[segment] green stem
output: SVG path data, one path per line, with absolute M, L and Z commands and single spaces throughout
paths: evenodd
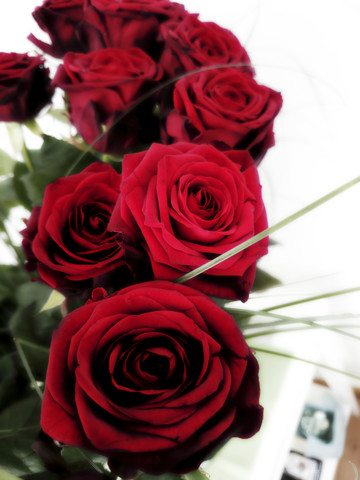
M 249 329 L 255 329 L 280 326 L 289 323 L 284 320 L 278 320 L 271 322 L 254 323 L 245 325 L 242 325 L 241 318 L 240 316 L 240 322 L 236 317 L 236 312 L 234 317 L 237 322 L 242 328 Z M 315 317 L 303 317 L 304 320 L 322 321 L 350 319 L 356 319 L 360 318 L 360 315 L 348 314 L 343 314 L 339 315 L 325 315 L 314 318 Z M 258 313 L 255 310 L 250 316 L 254 316 Z M 232 315 L 232 312 L 229 308 L 225 310 Z M 292 317 L 295 322 L 296 318 Z M 339 325 L 340 328 L 343 325 Z
M 99 473 L 104 473 L 102 469 L 96 465 L 86 452 L 79 448 L 78 449 L 79 453 L 80 453 L 93 469 Z
M 353 378 L 360 381 L 360 376 L 355 375 L 345 371 L 329 366 L 324 364 L 309 360 L 282 352 L 262 348 L 254 346 L 248 346 L 254 351 L 268 354 L 299 361 L 321 368 Z
M 262 330 L 264 331 L 248 334 L 247 334 L 243 332 L 245 340 L 246 339 L 247 340 L 258 337 L 271 335 L 281 333 L 279 334 L 284 333 L 300 331 L 311 329 L 313 327 L 304 325 L 303 326 L 284 328 L 280 329 L 276 328 L 271 330 Z M 339 325 L 336 327 L 343 328 L 360 328 L 360 326 L 354 327 L 354 325 Z
M 297 318 L 276 314 L 272 314 L 265 310 L 261 311 L 257 311 L 256 314 L 262 316 L 270 318 L 276 318 L 284 322 L 284 324 L 289 324 L 300 323 L 304 324 L 313 328 L 318 328 L 328 330 L 335 333 L 360 341 L 360 337 L 344 331 L 338 329 L 334 327 L 319 324 L 311 320 L 308 320 L 304 318 Z M 247 338 L 251 338 L 251 334 L 250 336 Z
M 177 283 L 183 283 L 201 274 L 244 250 L 250 246 L 260 241 L 269 235 L 291 223 L 304 215 L 317 208 L 331 199 L 347 190 L 353 186 L 360 182 L 360 176 L 359 176 L 334 190 L 291 215 L 286 218 L 249 239 L 237 246 L 218 256 L 212 260 L 173 281 Z
M 0 440 L 5 440 L 3 439 L 14 437 L 12 436 L 17 436 L 19 433 L 24 432 L 35 430 L 35 429 L 39 430 L 39 425 L 31 425 L 33 426 L 24 427 L 16 429 L 0 429 Z
M 346 289 L 316 296 L 310 297 L 296 301 L 290 302 L 285 303 L 277 305 L 262 310 L 264 311 L 270 311 L 300 304 L 318 300 L 346 294 L 355 292 L 360 291 L 360 287 L 353 287 L 355 288 Z
M 17 341 L 21 344 L 28 347 L 41 351 L 48 354 L 50 349 L 44 346 L 36 344 L 27 340 L 18 338 Z
M 33 374 L 29 364 L 22 348 L 18 340 L 14 337 L 13 339 L 15 346 L 20 358 L 26 372 L 29 378 L 31 387 L 35 390 L 39 397 L 42 402 L 43 397 L 43 393 L 38 385 L 36 380 Z

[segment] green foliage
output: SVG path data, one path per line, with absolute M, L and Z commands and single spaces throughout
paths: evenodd
M 21 480 L 20 478 L 6 472 L 2 470 L 0 470 L 0 480 Z
M 252 289 L 252 291 L 260 291 L 268 289 L 277 286 L 281 284 L 280 280 L 269 274 L 263 270 L 257 267 L 255 280 Z
M 17 205 L 17 200 L 16 195 L 14 191 L 12 179 L 10 178 L 6 178 L 0 181 L 0 221 L 2 222 L 9 217 L 9 213 L 11 208 Z
M 15 403 L 3 410 L 0 414 L 0 469 L 14 475 L 21 475 L 43 471 L 44 467 L 40 459 L 31 449 L 31 444 L 39 430 L 40 412 L 40 400 L 35 396 L 30 396 Z
M 6 175 L 12 173 L 15 164 L 15 160 L 2 150 L 0 150 L 0 175 Z
M 209 480 L 209 477 L 204 473 L 200 470 L 195 470 L 197 471 L 194 471 L 184 475 L 183 478 L 185 480 Z
M 136 476 L 136 480 L 183 480 L 183 478 L 181 475 L 170 473 L 159 475 L 152 475 L 144 473 L 141 473 L 137 478 Z
M 88 152 L 84 156 L 79 149 L 67 142 L 54 138 L 50 136 L 44 135 L 44 141 L 40 150 L 31 150 L 27 151 L 33 170 L 29 171 L 24 165 L 21 167 L 16 165 L 14 171 L 14 185 L 20 202 L 27 208 L 41 205 L 45 189 L 48 184 L 52 183 L 57 179 L 66 175 L 73 165 L 76 165 L 71 174 L 80 173 L 85 167 L 98 160 L 95 156 Z M 78 161 L 80 156 L 83 157 Z

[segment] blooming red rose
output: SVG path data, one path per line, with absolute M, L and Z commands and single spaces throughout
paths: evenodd
M 274 145 L 273 122 L 281 107 L 282 103 L 281 94 L 265 86 L 260 85 L 249 75 L 244 73 L 238 69 L 221 69 L 205 71 L 197 75 L 185 77 L 178 81 L 175 85 L 173 93 L 174 109 L 170 111 L 166 121 L 166 137 L 169 143 L 176 141 L 191 141 L 197 143 L 211 144 L 222 150 L 248 150 L 254 159 L 258 162 L 262 159 L 268 148 Z
M 68 314 L 54 333 L 51 347 L 41 417 L 41 425 L 44 431 L 55 440 L 95 451 L 109 457 L 109 466 L 116 472 L 125 468 L 160 474 L 164 472 L 187 472 L 197 468 L 201 462 L 214 448 L 233 436 L 248 438 L 258 431 L 262 420 L 262 409 L 259 405 L 258 365 L 233 318 L 206 296 L 191 288 L 169 282 L 154 281 L 131 286 L 100 300 L 88 303 Z
M 166 72 L 170 77 L 174 77 L 185 72 L 189 72 L 206 66 L 239 63 L 245 65 L 241 68 L 249 73 L 253 73 L 249 57 L 246 51 L 242 46 L 237 38 L 229 31 L 212 22 L 202 22 L 194 15 L 188 14 L 181 22 L 174 22 L 170 21 L 163 24 L 160 29 L 160 35 L 165 43 L 164 50 L 160 62 Z
M 187 142 L 170 145 L 153 144 L 148 151 L 124 156 L 121 193 L 109 223 L 109 229 L 124 233 L 125 248 L 133 248 L 138 241 L 148 254 L 155 279 L 173 280 L 247 240 L 267 227 L 267 221 L 256 167 L 248 152 L 244 151 L 221 152 L 209 145 L 194 145 Z M 267 252 L 268 239 L 265 239 L 190 281 L 189 284 L 213 296 L 246 300 L 254 280 L 257 259 Z
M 132 48 L 125 50 L 109 48 L 92 52 L 88 54 L 72 53 L 65 54 L 63 65 L 60 65 L 55 76 L 53 83 L 63 89 L 68 96 L 70 116 L 71 120 L 84 140 L 95 148 L 103 152 L 119 154 L 130 148 L 137 143 L 145 143 L 158 135 L 157 128 L 157 123 L 152 117 L 152 98 L 140 104 L 138 108 L 126 116 L 123 121 L 116 123 L 101 139 L 97 140 L 102 133 L 116 122 L 118 117 L 133 105 L 140 97 L 154 86 L 154 82 L 160 78 L 161 72 L 153 60 L 139 48 Z
M 28 54 L 10 53 L 4 53 L 0 52 L 0 121 L 17 122 L 23 122 L 36 116 L 44 106 L 48 104 L 51 100 L 53 93 L 49 76 L 49 70 L 45 68 L 43 59 L 39 56 L 29 56 Z
M 78 174 L 58 179 L 46 187 L 42 206 L 34 209 L 27 226 L 23 233 L 23 248 L 29 263 L 28 268 L 37 270 L 43 282 L 65 293 L 91 287 L 100 283 L 103 275 L 123 265 L 123 247 L 117 235 L 107 231 L 108 222 L 120 190 L 121 176 L 108 164 L 97 163 L 91 165 Z
M 84 15 L 83 8 L 84 0 L 45 0 L 42 6 L 37 7 L 33 12 L 33 16 L 40 28 L 48 34 L 51 40 L 52 44 L 50 45 L 38 39 L 32 33 L 28 38 L 38 47 L 46 53 L 56 57 L 62 57 L 67 51 L 84 51 L 84 46 L 81 39 L 80 28 Z
M 123 48 L 138 47 L 142 49 L 153 58 L 156 60 L 160 52 L 161 46 L 158 40 L 158 36 L 160 24 L 170 19 L 177 20 L 186 15 L 186 11 L 182 5 L 168 0 L 86 0 L 86 19 L 90 28 L 86 28 L 86 34 L 89 50 L 110 47 Z

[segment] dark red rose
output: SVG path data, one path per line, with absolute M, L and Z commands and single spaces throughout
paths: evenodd
M 166 0 L 86 0 L 86 20 L 91 28 L 87 28 L 86 34 L 89 50 L 99 49 L 108 47 L 123 48 L 138 47 L 142 49 L 153 58 L 157 59 L 160 52 L 161 46 L 158 40 L 158 36 L 160 24 L 170 19 L 177 20 L 185 16 L 186 12 L 183 6 L 177 3 Z
M 32 250 L 32 246 L 33 240 L 38 230 L 38 226 L 39 216 L 41 211 L 41 207 L 35 206 L 32 210 L 30 218 L 27 221 L 25 218 L 24 223 L 26 224 L 26 228 L 21 232 L 23 237 L 22 246 L 27 262 L 25 266 L 26 270 L 31 271 L 36 270 L 38 261 L 34 254 Z
M 242 72 L 238 69 L 225 69 L 205 71 L 197 75 L 185 77 L 178 81 L 175 85 L 173 93 L 174 109 L 170 111 L 166 121 L 166 137 L 169 143 L 179 141 L 190 141 L 196 143 L 211 144 L 222 150 L 248 150 L 257 163 L 262 159 L 268 149 L 274 145 L 273 122 L 282 105 L 282 99 L 281 94 L 265 86 L 260 85 L 249 75 Z
M 237 38 L 229 31 L 212 22 L 202 22 L 194 15 L 189 14 L 180 22 L 174 22 L 170 21 L 163 24 L 160 29 L 161 38 L 165 41 L 165 47 L 160 62 L 166 72 L 170 77 L 174 77 L 185 72 L 189 72 L 206 66 L 239 63 L 244 65 L 243 70 L 253 74 L 253 71 L 248 54 L 242 46 Z
M 39 113 L 42 108 L 50 102 L 53 94 L 53 90 L 50 85 L 49 71 L 44 65 L 44 60 L 39 56 L 29 56 L 28 54 L 10 53 L 4 53 L 0 52 L 0 121 L 13 122 L 24 122 L 35 117 Z
M 66 293 L 72 290 L 76 291 L 83 288 L 90 288 L 100 282 L 103 275 L 123 265 L 123 247 L 117 235 L 107 231 L 108 222 L 120 190 L 121 176 L 108 164 L 97 163 L 91 165 L 78 174 L 58 179 L 46 187 L 42 206 L 34 209 L 26 228 L 23 232 L 23 248 L 31 269 L 36 268 L 43 282 L 54 288 Z
M 106 134 L 97 141 L 99 136 L 116 122 L 117 118 L 133 105 L 142 95 L 154 87 L 156 81 L 161 77 L 161 73 L 153 60 L 139 48 L 132 48 L 125 50 L 109 48 L 92 52 L 88 54 L 71 53 L 65 54 L 63 65 L 59 66 L 53 82 L 55 86 L 62 88 L 68 96 L 70 117 L 78 132 L 86 142 L 102 152 L 120 154 L 129 149 L 137 143 L 145 143 L 158 135 L 158 128 L 157 121 L 152 118 L 152 103 L 154 99 L 142 103 Z
M 81 40 L 80 27 L 84 15 L 83 8 L 84 0 L 45 0 L 42 6 L 37 7 L 33 12 L 33 16 L 40 28 L 48 34 L 53 45 L 49 45 L 38 39 L 32 33 L 28 38 L 38 47 L 48 54 L 59 58 L 69 51 L 83 51 L 84 47 Z
M 41 426 L 46 433 L 57 441 L 95 451 L 109 458 L 109 465 L 115 473 L 128 467 L 156 474 L 167 472 L 183 473 L 195 469 L 214 448 L 233 436 L 247 438 L 255 434 L 261 426 L 262 409 L 259 405 L 258 365 L 232 316 L 225 312 L 206 296 L 189 287 L 168 282 L 155 281 L 131 286 L 101 300 L 89 303 L 68 314 L 54 333 L 50 353 L 41 417 Z
M 120 195 L 109 224 L 109 229 L 124 233 L 125 249 L 132 248 L 138 241 L 148 254 L 155 279 L 173 280 L 247 240 L 267 227 L 266 214 L 261 195 L 261 188 L 256 167 L 248 152 L 244 151 L 221 152 L 209 145 L 194 145 L 187 142 L 170 145 L 153 144 L 148 151 L 127 155 L 123 159 L 123 177 Z M 188 284 L 211 295 L 220 297 L 247 300 L 254 278 L 257 259 L 267 253 L 268 239 L 264 239 L 251 247 L 213 268 L 202 275 L 190 280 Z

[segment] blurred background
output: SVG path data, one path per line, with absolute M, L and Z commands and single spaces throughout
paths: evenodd
M 199 13 L 201 20 L 215 22 L 232 31 L 247 50 L 255 68 L 257 81 L 281 92 L 284 107 L 275 121 L 276 146 L 269 150 L 259 169 L 269 224 L 272 225 L 360 174 L 360 67 L 358 50 L 360 45 L 360 3 L 355 0 L 187 0 L 182 2 L 190 12 Z M 272 237 L 274 244 L 258 265 L 281 281 L 281 286 L 252 295 L 244 308 L 260 309 L 360 286 L 360 186 L 358 185 L 276 233 Z M 277 480 L 281 475 L 287 451 L 312 379 L 316 376 L 330 385 L 333 393 L 352 411 L 356 409 L 349 392 L 360 385 L 359 381 L 310 365 L 277 363 L 273 356 L 258 353 L 264 390 L 263 404 L 270 401 L 272 414 L 268 414 L 269 433 L 265 432 L 256 445 L 248 447 L 263 452 L 260 463 L 248 453 L 240 454 L 237 445 L 226 461 L 231 463 L 236 455 L 243 464 L 250 455 L 254 464 L 240 475 L 240 465 L 228 469 L 227 479 L 262 479 Z M 253 347 L 274 349 L 360 376 L 360 346 L 358 341 L 321 329 L 308 329 L 300 331 L 255 338 L 250 342 Z M 35 52 L 35 47 L 25 38 L 31 33 L 46 41 L 46 37 L 32 18 L 31 13 L 40 2 L 36 0 L 13 0 L 0 6 L 0 51 Z M 332 317 L 331 323 L 360 336 L 360 291 L 295 305 L 279 310 L 281 314 L 296 317 L 319 317 L 338 315 L 336 323 Z M 9 230 L 15 242 L 20 242 L 19 232 L 23 227 L 21 210 L 14 212 Z M 12 152 L 5 126 L 0 124 L 0 149 Z M 40 124 L 46 133 L 59 135 L 58 127 L 47 121 Z M 1 263 L 12 263 L 11 253 L 1 249 Z M 274 436 L 276 429 L 282 435 L 277 459 Z M 211 479 L 217 480 L 224 465 L 213 467 Z M 39 140 L 29 134 L 28 147 L 37 147 Z M 48 65 L 55 71 L 56 61 L 49 58 Z

